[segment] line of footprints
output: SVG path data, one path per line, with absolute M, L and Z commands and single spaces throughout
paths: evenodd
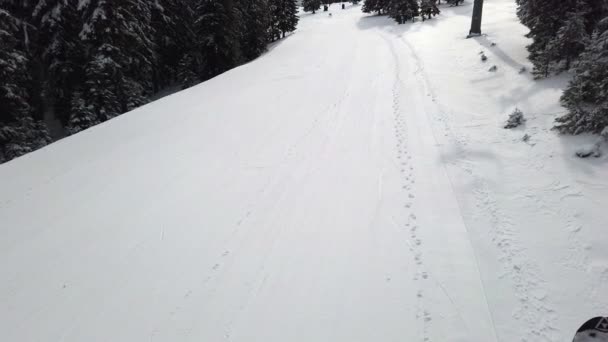
M 395 125 L 395 134 L 397 141 L 397 158 L 402 180 L 401 185 L 405 195 L 405 200 L 404 209 L 408 212 L 407 221 L 404 228 L 409 230 L 410 238 L 409 248 L 413 254 L 417 269 L 413 279 L 415 281 L 425 281 L 429 278 L 428 274 L 425 270 L 422 254 L 420 250 L 423 242 L 418 235 L 419 228 L 416 220 L 416 216 L 413 211 L 413 201 L 415 198 L 414 189 L 415 179 L 413 174 L 414 168 L 411 163 L 412 159 L 407 146 L 407 125 L 399 109 L 400 107 L 398 92 L 394 90 L 393 95 L 393 106 Z M 416 294 L 418 302 L 418 310 L 416 317 L 423 320 L 423 342 L 431 342 L 428 332 L 428 323 L 432 320 L 432 316 L 428 311 L 424 309 L 422 304 L 425 286 L 420 286 Z M 400 86 L 397 83 L 396 87 Z

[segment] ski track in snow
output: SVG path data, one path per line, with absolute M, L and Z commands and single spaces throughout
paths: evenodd
M 503 278 L 509 279 L 520 302 L 519 309 L 512 314 L 514 318 L 525 323 L 528 328 L 521 338 L 521 342 L 545 341 L 549 342 L 554 341 L 554 333 L 557 329 L 554 324 L 557 314 L 553 308 L 547 304 L 547 293 L 543 288 L 543 282 L 542 273 L 538 266 L 526 256 L 526 251 L 519 243 L 516 231 L 508 216 L 500 210 L 482 176 L 478 175 L 473 167 L 467 161 L 467 139 L 457 135 L 450 125 L 448 113 L 441 103 L 428 78 L 425 74 L 424 65 L 416 53 L 415 49 L 408 43 L 406 37 L 399 39 L 410 52 L 417 67 L 414 75 L 418 78 L 420 83 L 429 94 L 435 110 L 435 120 L 436 126 L 458 152 L 459 157 L 453 165 L 460 168 L 470 175 L 473 180 L 478 211 L 484 215 L 489 214 L 492 222 L 491 231 L 493 241 L 500 255 L 500 261 L 503 267 Z M 577 263 L 575 267 L 580 267 L 582 263 Z M 580 248 L 575 248 L 576 252 L 580 252 Z
M 343 120 L 339 116 L 344 114 L 340 110 L 343 102 L 349 95 L 348 88 L 336 102 L 329 105 L 314 119 L 312 125 L 306 130 L 304 134 L 295 139 L 295 141 L 288 149 L 283 163 L 287 163 L 287 159 L 292 159 L 298 155 L 299 151 L 314 132 L 319 129 L 320 125 L 330 126 Z M 266 250 L 260 267 L 250 287 L 245 301 L 240 304 L 239 308 L 225 328 L 224 338 L 228 341 L 232 341 L 233 326 L 239 319 L 248 306 L 250 301 L 254 299 L 267 280 L 269 275 L 264 272 L 266 261 L 273 252 L 282 232 L 273 232 L 271 247 Z M 323 147 L 318 155 L 313 158 L 307 159 L 305 169 L 309 171 L 305 172 L 309 176 L 316 172 L 316 166 L 320 163 L 317 158 L 323 159 L 333 136 L 332 134 L 326 134 L 321 145 Z M 260 195 L 264 195 L 268 187 L 265 187 L 260 191 Z M 341 127 L 337 125 L 333 127 L 335 134 Z M 251 212 L 249 210 L 244 217 L 248 218 Z M 240 243 L 248 243 L 245 239 Z M 236 247 L 237 252 L 239 247 Z
M 408 147 L 408 139 L 407 112 L 402 109 L 400 99 L 404 98 L 403 91 L 402 71 L 401 62 L 392 40 L 383 33 L 379 33 L 390 49 L 395 67 L 395 81 L 392 89 L 393 97 L 394 127 L 397 144 L 396 149 L 402 181 L 402 189 L 404 201 L 404 208 L 406 215 L 406 221 L 403 226 L 409 233 L 409 238 L 407 242 L 408 248 L 411 252 L 416 266 L 416 271 L 412 278 L 417 285 L 416 294 L 417 311 L 416 309 L 416 317 L 421 323 L 422 328 L 420 341 L 432 342 L 431 334 L 433 317 L 433 308 L 426 303 L 425 290 L 432 286 L 438 287 L 461 319 L 462 323 L 466 326 L 459 308 L 441 282 L 434 278 L 425 265 L 423 252 L 424 240 L 419 234 L 421 228 L 417 222 L 416 207 L 416 195 L 415 186 L 416 182 L 414 174 L 415 166 L 411 161 L 412 157 Z M 413 71 L 414 75 L 419 74 L 422 68 L 419 59 L 416 59 L 417 69 Z

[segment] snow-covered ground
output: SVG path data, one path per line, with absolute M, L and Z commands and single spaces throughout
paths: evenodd
M 259 59 L 188 90 L 167 97 L 87 131 L 0 166 L 0 333 L 2 341 L 315 341 L 477 341 L 567 341 L 587 318 L 606 314 L 608 300 L 608 236 L 605 230 L 608 175 L 607 158 L 578 159 L 574 154 L 591 137 L 563 138 L 550 131 L 552 120 L 564 110 L 557 103 L 566 76 L 537 82 L 519 69 L 527 67 L 525 29 L 516 21 L 514 0 L 485 1 L 483 28 L 487 36 L 465 40 L 470 21 L 471 2 L 459 7 L 442 7 L 442 14 L 433 20 L 398 26 L 388 18 L 362 14 L 359 7 L 333 8 L 333 16 L 303 14 L 298 31 Z M 507 131 L 501 126 L 516 106 L 528 119 L 522 127 Z

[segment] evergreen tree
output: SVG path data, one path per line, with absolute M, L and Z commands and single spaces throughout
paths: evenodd
M 153 92 L 152 79 L 155 56 L 151 24 L 151 4 L 144 0 L 90 0 L 85 9 L 85 23 L 80 36 L 89 47 L 90 54 L 84 71 L 85 80 L 81 94 L 83 102 L 73 99 L 71 104 L 82 104 L 72 108 L 73 114 L 70 118 L 69 126 L 74 126 L 75 122 L 95 122 L 95 120 L 83 120 L 79 116 L 89 114 L 81 108 L 87 108 L 95 113 L 97 121 L 102 122 L 135 108 L 145 103 L 147 97 Z
M 420 4 L 420 12 L 422 16 L 423 20 L 425 20 L 425 15 L 428 16 L 428 19 L 431 19 L 431 16 L 439 15 L 440 11 L 437 6 L 436 0 L 422 0 Z
M 285 37 L 286 33 L 295 31 L 297 24 L 299 19 L 297 15 L 297 5 L 295 0 L 271 0 L 273 4 L 272 9 L 273 13 L 272 18 L 272 24 L 273 32 L 279 33 L 280 37 Z
M 280 12 L 280 2 L 283 0 L 269 0 L 269 4 L 270 20 L 267 35 L 268 33 L 268 41 L 273 42 L 281 38 L 281 31 L 279 27 L 281 10 Z
M 302 0 L 302 2 L 303 10 L 306 12 L 312 12 L 313 14 L 317 13 L 315 12 L 320 9 L 321 5 L 321 0 Z
M 239 5 L 242 21 L 240 31 L 242 33 L 240 46 L 242 50 L 242 54 L 245 60 L 250 60 L 255 58 L 262 54 L 266 49 L 269 37 L 269 30 L 271 23 L 271 9 L 268 0 L 260 0 L 256 1 L 244 0 L 240 0 Z
M 183 89 L 193 86 L 200 82 L 201 66 L 201 61 L 200 54 L 196 51 L 189 51 L 181 58 L 178 64 L 177 71 L 177 78 Z
M 198 63 L 196 51 L 197 39 L 194 31 L 195 13 L 192 2 L 183 0 L 156 0 L 153 5 L 152 18 L 152 24 L 154 28 L 154 40 L 157 56 L 154 67 L 154 90 L 157 91 L 177 82 L 184 87 L 190 86 L 197 82 Z
M 578 134 L 586 132 L 599 133 L 608 125 L 608 17 L 600 23 L 597 31 L 593 35 L 591 41 L 580 57 L 580 61 L 574 69 L 574 77 L 570 82 L 561 99 L 562 104 L 568 109 L 569 113 L 562 117 L 558 118 L 556 127 L 561 133 Z
M 232 0 L 200 0 L 197 9 L 198 19 L 196 23 L 196 31 L 199 41 L 199 46 L 202 57 L 202 79 L 207 79 L 215 76 L 240 64 L 242 60 L 241 51 L 239 44 L 239 22 L 240 18 L 237 14 Z
M 11 122 L 0 122 L 0 163 L 10 160 L 36 150 L 52 142 L 47 129 L 42 121 L 36 120 L 30 116 L 22 116 Z
M 578 57 L 588 43 L 590 38 L 586 31 L 585 25 L 584 12 L 575 12 L 569 13 L 565 22 L 562 27 L 558 30 L 555 36 L 547 45 L 546 49 L 542 52 L 550 59 L 556 61 L 552 71 L 556 72 L 569 70 L 572 62 Z
M 17 120 L 16 118 L 29 115 L 31 110 L 29 103 L 29 95 L 27 87 L 30 80 L 29 75 L 28 64 L 29 60 L 25 49 L 23 37 L 21 33 L 24 23 L 16 17 L 12 13 L 5 9 L 0 9 L 0 47 L 0 79 L 2 79 L 2 83 L 0 83 L 0 119 L 4 122 Z M 6 8 L 6 4 L 0 3 Z
M 78 35 L 82 26 L 81 19 L 77 8 L 78 0 L 39 0 L 33 12 L 33 22 L 38 29 L 36 54 L 39 60 L 41 72 L 46 76 L 43 85 L 43 92 L 47 106 L 46 111 L 52 111 L 62 124 L 66 124 L 70 115 L 72 97 L 83 77 L 84 47 Z
M 34 111 L 32 105 L 33 99 L 31 95 L 33 87 L 30 75 L 29 37 L 30 25 L 24 20 L 27 15 L 28 10 L 23 2 L 17 1 L 0 0 L 0 61 L 0 116 L 0 163 L 9 160 L 41 147 L 50 142 L 47 129 L 42 122 L 34 118 Z
M 363 3 L 362 11 L 365 13 L 372 13 L 374 12 L 381 13 L 383 9 L 382 3 L 386 1 L 382 0 L 365 0 L 364 5 Z
M 588 33 L 593 33 L 601 21 L 608 16 L 608 1 L 603 0 L 603 1 L 585 0 L 581 2 L 581 6 L 578 10 L 585 13 L 585 21 L 586 29 Z
M 92 104 L 87 104 L 84 99 L 81 93 L 75 92 L 72 96 L 71 108 L 72 108 L 71 114 L 66 125 L 66 130 L 69 135 L 75 134 L 90 127 L 94 126 L 100 123 L 97 113 Z M 110 96 L 113 94 L 105 94 Z
M 413 20 L 419 13 L 419 6 L 417 0 L 390 0 L 388 8 L 388 15 L 400 24 L 404 23 L 408 20 Z
M 529 57 L 534 65 L 533 74 L 537 77 L 546 77 L 553 72 L 560 72 L 568 69 L 573 62 L 583 50 L 585 41 L 596 25 L 598 16 L 604 7 L 599 7 L 594 1 L 580 0 L 547 0 L 543 1 L 527 0 L 518 0 L 518 9 L 517 13 L 522 23 L 531 30 L 526 36 L 534 40 L 527 48 L 530 53 Z

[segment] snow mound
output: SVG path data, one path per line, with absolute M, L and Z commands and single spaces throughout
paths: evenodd
M 600 145 L 599 143 L 595 143 L 593 144 L 587 144 L 583 145 L 577 149 L 575 153 L 577 157 L 582 158 L 587 158 L 592 156 L 598 159 L 601 155 Z

